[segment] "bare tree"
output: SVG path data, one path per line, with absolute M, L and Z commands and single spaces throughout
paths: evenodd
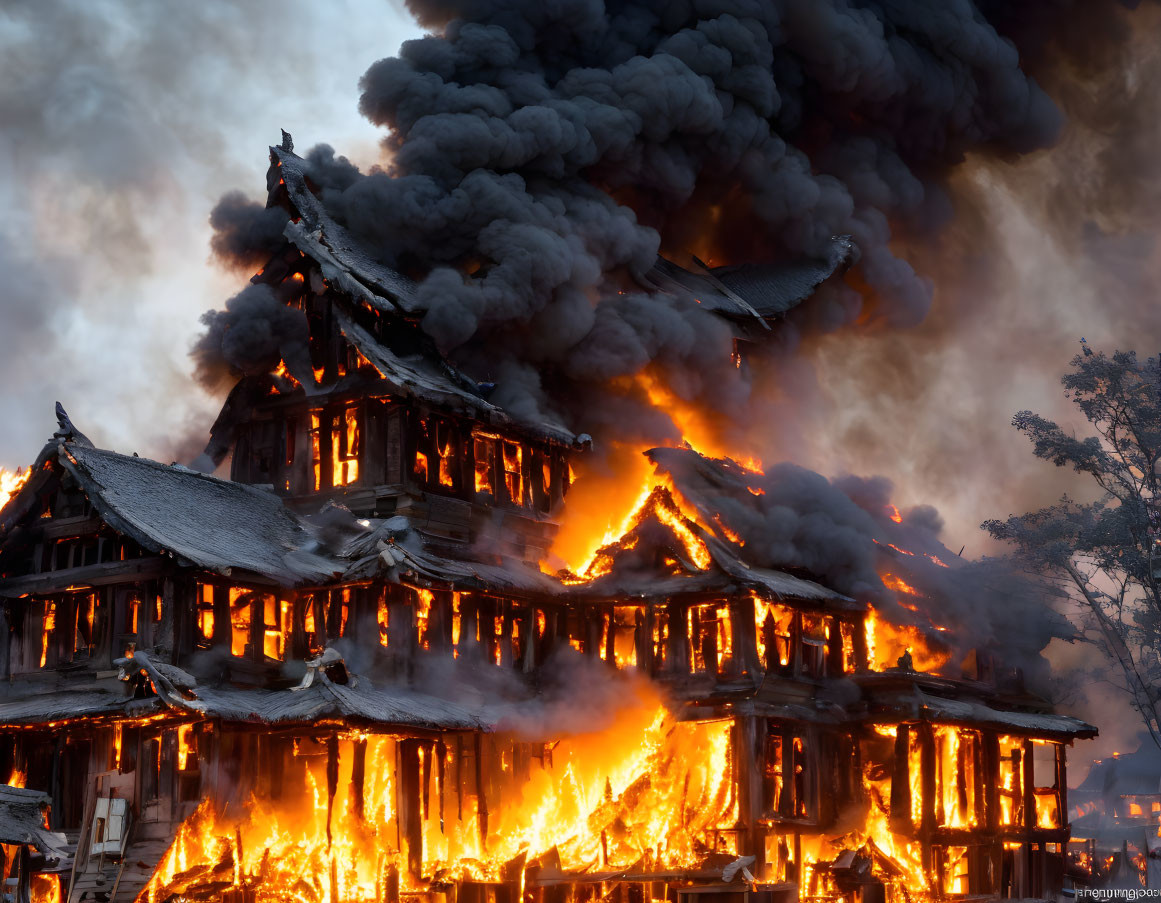
M 1139 362 L 1134 352 L 1094 353 L 1086 346 L 1062 379 L 1067 395 L 1091 423 L 1096 435 L 1081 439 L 1068 435 L 1059 425 L 1026 410 L 1015 415 L 1013 425 L 1031 439 L 1036 457 L 1090 475 L 1102 492 L 1097 501 L 1083 504 L 1065 496 L 1056 504 L 1040 510 L 982 524 L 991 535 L 1014 545 L 1035 571 L 1080 603 L 1086 635 L 1104 650 L 1119 672 L 1155 743 L 1161 748 L 1161 526 L 1157 465 L 1161 447 L 1161 357 Z

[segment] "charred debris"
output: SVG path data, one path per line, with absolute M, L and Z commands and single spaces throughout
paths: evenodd
M 925 674 L 905 650 L 893 666 L 873 668 L 877 626 L 865 602 L 834 591 L 808 574 L 753 567 L 704 525 L 704 502 L 673 461 L 693 458 L 703 479 L 737 478 L 737 467 L 673 449 L 654 456 L 667 472 L 632 524 L 579 574 L 542 572 L 576 458 L 592 441 L 556 423 L 514 417 L 421 340 L 414 282 L 363 253 L 317 199 L 303 163 L 286 144 L 271 149 L 270 202 L 289 213 L 284 246 L 255 278 L 308 322 L 307 343 L 238 382 L 213 429 L 205 463 L 229 469 L 230 479 L 94 447 L 64 414 L 21 489 L 0 512 L 0 774 L 0 828 L 8 887 L 20 900 L 417 900 L 471 903 L 872 901 L 1057 895 L 1070 868 L 1066 748 L 1096 729 L 1052 710 L 981 651 L 973 675 Z M 664 259 L 640 278 L 655 290 L 691 293 L 735 324 L 741 341 L 766 328 L 846 264 L 851 243 L 838 237 L 830 259 L 773 267 L 689 270 Z

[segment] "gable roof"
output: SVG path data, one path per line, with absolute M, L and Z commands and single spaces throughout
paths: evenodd
M 749 590 L 768 598 L 793 598 L 840 608 L 865 608 L 861 604 L 818 583 L 777 570 L 752 566 L 738 556 L 729 543 L 723 542 L 683 514 L 666 487 L 657 486 L 639 512 L 632 528 L 616 541 L 599 550 L 590 571 L 595 575 L 587 579 L 585 574 L 571 589 L 571 595 L 588 597 L 660 599 L 677 594 L 726 593 Z
M 273 494 L 254 487 L 217 478 L 185 468 L 72 443 L 61 443 L 57 450 L 59 463 L 74 476 L 103 520 L 115 529 L 130 536 L 144 548 L 156 553 L 171 553 L 183 561 L 226 576 L 239 569 L 285 584 L 323 581 L 333 577 L 336 569 L 312 550 L 315 544 L 300 520 Z

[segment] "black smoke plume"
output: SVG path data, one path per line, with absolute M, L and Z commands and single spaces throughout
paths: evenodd
M 225 265 L 240 269 L 262 268 L 284 244 L 283 231 L 289 218 L 286 212 L 278 207 L 267 207 L 249 199 L 241 191 L 233 191 L 223 196 L 210 213 L 210 224 L 214 231 L 211 247 L 215 257 Z
M 746 416 L 752 395 L 745 374 L 730 373 L 731 332 L 695 305 L 643 292 L 628 276 L 648 269 L 658 251 L 682 261 L 692 250 L 716 264 L 824 255 L 832 235 L 853 235 L 860 257 L 846 284 L 822 291 L 795 314 L 793 329 L 833 329 L 856 322 L 906 328 L 922 321 L 931 302 L 931 284 L 891 249 L 892 230 L 925 233 L 949 217 L 946 175 L 968 152 L 1012 156 L 1048 146 L 1060 132 L 1061 115 L 1034 78 L 1021 68 L 1022 52 L 1036 62 L 1052 48 L 1070 49 L 1073 17 L 1106 21 L 1111 3 L 1032 2 L 1020 4 L 849 3 L 830 0 L 635 2 L 415 2 L 408 5 L 423 25 L 439 31 L 372 65 L 362 80 L 361 112 L 386 128 L 390 167 L 362 175 L 326 147 L 309 157 L 328 207 L 379 259 L 422 275 L 423 328 L 475 378 L 498 383 L 498 400 L 520 411 L 550 414 L 593 434 L 613 435 L 651 406 L 632 378 L 648 368 L 681 398 L 725 411 L 727 419 Z M 653 416 L 652 438 L 672 439 L 673 429 Z M 220 244 L 231 247 L 239 232 L 227 230 Z

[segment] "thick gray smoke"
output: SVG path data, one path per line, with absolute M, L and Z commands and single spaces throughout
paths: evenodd
M 360 109 L 371 121 L 389 128 L 390 169 L 361 176 L 346 168 L 339 179 L 328 176 L 329 149 L 313 159 L 328 208 L 382 260 L 422 276 L 423 328 L 475 378 L 498 383 L 497 400 L 522 413 L 545 412 L 599 436 L 620 436 L 627 426 L 663 441 L 675 430 L 654 414 L 634 376 L 647 369 L 681 397 L 740 420 L 753 411 L 751 384 L 729 366 L 730 331 L 697 307 L 642 292 L 626 275 L 649 268 L 658 250 L 681 261 L 692 251 L 716 264 L 823 255 L 832 235 L 851 234 L 861 256 L 846 284 L 821 292 L 804 306 L 779 341 L 786 344 L 797 331 L 832 330 L 856 322 L 908 328 L 922 322 L 931 302 L 931 283 L 891 250 L 892 229 L 924 234 L 949 217 L 947 174 L 968 152 L 1012 156 L 1050 145 L 1063 121 L 1053 102 L 1020 66 L 1024 47 L 1035 61 L 1057 30 L 1069 32 L 1074 3 L 993 4 L 861 3 L 810 0 L 604 3 L 586 0 L 558 4 L 483 1 L 409 4 L 421 23 L 441 33 L 405 44 L 399 56 L 378 61 L 363 76 Z M 1112 3 L 1094 3 L 1083 15 L 1107 18 Z

